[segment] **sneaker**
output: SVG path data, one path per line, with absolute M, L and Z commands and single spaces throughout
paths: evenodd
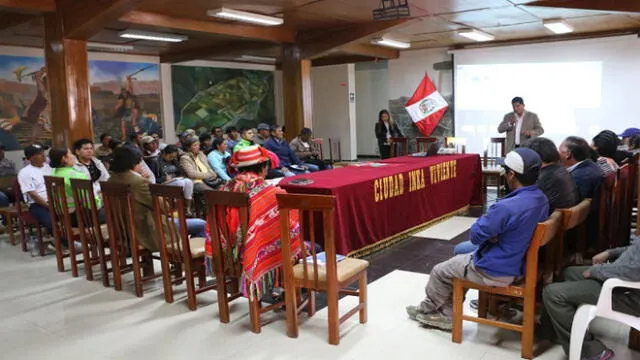
M 433 313 L 425 314 L 421 313 L 416 316 L 416 320 L 422 324 L 425 325 L 447 331 L 451 331 L 453 327 L 453 324 L 451 319 L 444 316 L 438 313 Z
M 582 360 L 610 360 L 615 358 L 615 354 L 613 350 L 606 348 L 601 352 L 601 353 L 595 356 L 589 357 L 582 357 Z
M 470 308 L 474 310 L 478 310 L 479 306 L 479 300 L 475 299 L 470 301 Z
M 422 312 L 420 311 L 418 306 L 410 305 L 405 307 L 408 315 L 411 320 L 417 320 L 416 317 L 420 314 L 422 314 Z

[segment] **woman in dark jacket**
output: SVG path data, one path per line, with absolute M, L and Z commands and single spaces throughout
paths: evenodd
M 379 119 L 375 126 L 375 132 L 378 143 L 381 159 L 385 159 L 390 158 L 391 154 L 391 138 L 403 136 L 397 124 L 392 120 L 390 115 L 387 110 L 381 110 L 379 113 Z

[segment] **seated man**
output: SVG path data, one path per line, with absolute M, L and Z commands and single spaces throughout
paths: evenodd
M 290 144 L 291 148 L 306 167 L 310 164 L 317 166 L 321 170 L 326 170 L 328 167 L 326 163 L 320 157 L 320 153 L 312 147 L 311 143 L 312 135 L 312 130 L 309 128 L 303 128 L 299 136 L 292 140 Z
M 280 239 L 280 219 L 276 195 L 285 191 L 269 184 L 265 180 L 270 163 L 269 155 L 263 147 L 257 145 L 240 149 L 234 153 L 231 159 L 231 166 L 237 169 L 238 173 L 234 178 L 223 187 L 223 191 L 241 192 L 250 194 L 250 206 L 247 238 L 244 244 L 237 243 L 235 239 L 221 239 L 222 243 L 242 251 L 236 255 L 243 262 L 242 288 L 245 296 L 261 298 L 265 290 L 274 283 L 268 279 L 274 279 L 275 273 L 282 263 L 282 253 Z M 292 253 L 296 253 L 302 243 L 300 239 L 300 230 L 297 215 L 291 214 L 290 227 L 292 234 Z M 227 215 L 227 223 L 232 233 L 236 233 L 239 226 L 239 218 L 237 210 L 231 209 Z M 213 276 L 213 252 L 210 234 L 205 247 L 207 259 L 207 269 Z
M 259 145 L 264 146 L 264 144 L 269 137 L 270 133 L 270 126 L 265 123 L 262 123 L 258 124 L 257 129 L 258 133 L 254 139 L 254 142 Z
M 32 144 L 24 149 L 25 158 L 30 162 L 18 173 L 18 180 L 22 194 L 24 195 L 25 201 L 29 207 L 29 212 L 41 225 L 45 227 L 50 234 L 53 234 L 52 220 L 49 212 L 48 197 L 44 177 L 52 175 L 52 169 L 45 161 L 44 146 L 37 144 Z
M 265 143 L 265 148 L 270 151 L 276 154 L 280 160 L 282 168 L 287 167 L 297 173 L 306 173 L 307 170 L 312 172 L 319 171 L 319 167 L 312 164 L 303 164 L 289 145 L 284 138 L 284 133 L 281 126 L 274 126 L 271 130 L 271 136 Z
M 233 150 L 240 140 L 240 135 L 236 127 L 232 126 L 226 129 L 227 141 L 228 148 L 232 151 L 234 151 Z
M 453 302 L 453 279 L 458 278 L 490 286 L 508 286 L 517 278 L 523 275 L 523 269 L 526 253 L 537 224 L 547 219 L 549 206 L 546 196 L 534 185 L 538 177 L 542 159 L 533 150 L 526 148 L 517 148 L 498 162 L 504 167 L 506 180 L 512 192 L 500 201 L 491 206 L 486 213 L 473 224 L 470 233 L 470 241 L 479 247 L 475 254 L 458 255 L 449 260 L 434 266 L 425 289 L 426 296 L 418 306 L 406 306 L 409 317 L 423 324 L 446 330 L 452 329 Z
M 254 145 L 254 133 L 252 129 L 250 128 L 242 128 L 240 131 L 240 141 L 232 148 L 232 152 L 234 152 L 247 147 Z
M 16 172 L 16 166 L 14 162 L 5 157 L 5 151 L 6 147 L 0 142 L 0 207 L 8 207 L 11 203 L 15 202 L 14 196 L 14 192 L 13 188 L 17 173 Z
M 603 175 L 602 171 L 596 163 L 591 158 L 591 150 L 589 145 L 583 138 L 571 136 L 563 141 L 559 148 L 560 157 L 560 161 L 572 175 L 575 181 L 582 199 L 589 198 L 595 199 L 599 192 L 599 188 L 601 184 Z
M 565 269 L 563 273 L 563 282 L 550 284 L 544 288 L 542 297 L 545 310 L 542 317 L 542 330 L 553 328 L 556 341 L 561 344 L 566 354 L 569 355 L 572 322 L 578 308 L 582 304 L 596 304 L 600 294 L 603 282 L 610 278 L 617 278 L 628 281 L 640 282 L 640 241 L 635 241 L 632 245 L 627 247 L 607 250 L 593 257 L 591 266 L 576 266 Z M 612 304 L 613 310 L 640 317 L 640 291 L 618 288 L 613 291 Z M 615 353 L 587 332 L 582 349 L 582 360 L 606 360 L 613 359 Z M 540 331 L 547 335 L 551 331 Z

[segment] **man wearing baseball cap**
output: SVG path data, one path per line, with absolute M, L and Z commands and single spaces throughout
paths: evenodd
M 632 136 L 636 135 L 640 135 L 640 129 L 638 128 L 626 128 L 623 133 L 617 135 L 621 138 L 622 138 L 623 142 L 625 145 L 629 145 L 629 140 Z
M 43 226 L 52 234 L 52 225 L 51 218 L 49 213 L 48 200 L 44 177 L 51 175 L 52 171 L 51 167 L 45 162 L 46 158 L 44 153 L 46 149 L 43 145 L 35 143 L 29 146 L 24 149 L 25 158 L 30 162 L 18 173 L 18 180 L 21 190 L 29 209 L 30 214 Z
M 253 142 L 259 145 L 264 146 L 264 143 L 269 139 L 270 133 L 270 125 L 269 125 L 265 123 L 259 123 L 257 127 L 258 134 L 256 135 Z
M 497 161 L 504 167 L 506 180 L 512 192 L 489 208 L 486 213 L 473 224 L 470 231 L 469 240 L 479 248 L 472 254 L 458 255 L 434 267 L 425 289 L 426 296 L 418 306 L 411 305 L 406 308 L 410 318 L 426 325 L 446 330 L 452 330 L 453 298 L 453 279 L 458 278 L 489 286 L 509 286 L 514 280 L 523 275 L 525 257 L 533 234 L 538 223 L 547 220 L 549 206 L 547 198 L 541 190 L 535 185 L 542 163 L 538 153 L 528 148 L 519 148 L 508 153 L 506 157 Z

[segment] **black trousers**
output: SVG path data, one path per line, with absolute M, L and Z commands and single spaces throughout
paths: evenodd
M 379 146 L 379 150 L 381 159 L 389 159 L 391 156 L 391 147 L 390 145 L 380 144 Z

